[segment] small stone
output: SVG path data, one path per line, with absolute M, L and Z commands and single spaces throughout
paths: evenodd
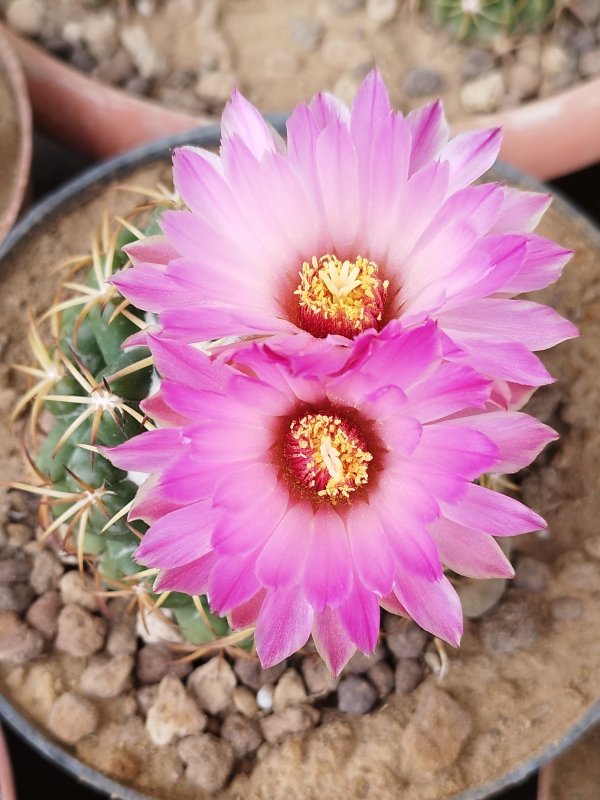
M 397 694 L 406 695 L 412 693 L 421 682 L 423 677 L 423 669 L 420 663 L 416 659 L 408 658 L 400 658 L 396 665 L 394 680 L 395 680 L 395 690 Z
M 510 601 L 503 604 L 491 615 L 483 619 L 480 626 L 480 636 L 486 648 L 493 654 L 502 655 L 522 649 L 533 643 L 539 637 L 539 624 L 531 609 L 523 602 Z
M 218 31 L 213 28 L 203 26 L 199 20 L 197 20 L 197 46 L 198 50 L 197 61 L 197 66 L 201 71 L 210 72 L 231 72 L 233 64 L 230 48 L 223 36 Z
M 154 15 L 156 11 L 157 7 L 157 0 L 136 0 L 135 4 L 137 12 L 142 16 L 148 18 Z
M 59 697 L 53 705 L 48 720 L 48 727 L 57 738 L 68 744 L 73 745 L 86 736 L 92 734 L 96 730 L 98 722 L 98 712 L 95 706 L 88 700 L 72 692 L 67 692 Z
M 501 71 L 495 70 L 485 75 L 468 82 L 463 85 L 460 91 L 460 102 L 464 110 L 469 113 L 489 113 L 497 110 L 504 96 L 504 79 Z
M 69 60 L 72 49 L 71 45 L 65 41 L 63 37 L 59 35 L 40 35 L 40 43 L 45 50 L 57 57 L 64 60 Z
M 372 709 L 376 702 L 377 698 L 377 693 L 375 689 L 366 679 L 355 676 L 349 676 L 341 681 L 338 687 L 338 706 L 339 710 L 345 713 L 356 714 L 363 714 Z
M 82 23 L 82 39 L 86 46 L 89 52 L 97 61 L 101 61 L 111 57 L 115 52 L 118 46 L 117 37 L 117 21 L 113 13 L 109 11 L 106 11 L 98 14 L 86 16 Z
M 569 597 L 561 597 L 553 601 L 551 608 L 552 617 L 557 621 L 574 621 L 580 619 L 583 613 L 583 607 L 581 603 L 578 599 Z
M 381 644 L 377 644 L 373 653 L 368 655 L 357 650 L 342 671 L 344 675 L 351 675 L 364 673 L 376 663 L 380 661 L 384 658 L 385 652 Z
M 30 526 L 20 522 L 8 522 L 5 528 L 9 544 L 14 547 L 21 547 L 28 543 L 33 538 L 34 532 Z
M 588 25 L 592 25 L 600 19 L 600 5 L 597 0 L 570 0 L 569 5 L 569 10 L 579 18 L 584 23 Z
M 559 75 L 565 71 L 569 64 L 569 55 L 563 48 L 555 44 L 548 44 L 543 49 L 541 55 L 541 64 L 543 72 L 547 75 L 555 76 Z
M 86 668 L 81 677 L 80 688 L 83 693 L 91 697 L 102 698 L 116 697 L 127 687 L 134 663 L 133 658 L 127 654 L 108 659 L 104 658 L 98 658 L 91 661 Z
M 153 684 L 151 685 L 145 686 L 137 690 L 136 695 L 138 704 L 143 713 L 147 715 L 148 712 L 155 703 L 158 695 L 158 684 Z
M 390 665 L 383 661 L 374 665 L 368 670 L 367 675 L 369 679 L 374 686 L 380 699 L 388 695 L 394 689 L 394 671 Z
M 63 573 L 63 568 L 55 555 L 48 549 L 42 548 L 35 553 L 33 561 L 33 565 L 30 580 L 30 584 L 36 593 L 40 595 L 46 592 L 57 588 Z
M 134 76 L 134 67 L 130 58 L 124 50 L 120 50 L 111 58 L 100 63 L 95 71 L 96 77 L 100 80 L 113 85 L 122 85 Z
M 27 622 L 35 629 L 40 632 L 45 639 L 52 639 L 56 635 L 58 627 L 58 617 L 60 609 L 62 605 L 59 593 L 56 591 L 49 591 L 40 596 L 29 608 L 26 617 Z
M 138 651 L 137 658 L 136 673 L 139 680 L 143 683 L 159 683 L 169 672 L 180 678 L 184 678 L 190 674 L 192 668 L 190 664 L 177 662 L 176 657 L 166 645 L 160 644 L 147 644 Z
M 443 90 L 444 83 L 442 76 L 438 71 L 427 68 L 416 67 L 409 70 L 404 79 L 404 90 L 409 97 L 416 98 L 438 94 Z
M 124 87 L 129 93 L 143 97 L 149 94 L 151 86 L 150 81 L 140 76 L 135 76 L 128 80 L 127 80 Z
M 0 388 L 0 415 L 9 414 L 12 410 L 15 404 L 17 398 L 17 394 L 15 389 L 8 387 Z
M 476 48 L 469 48 L 465 53 L 462 65 L 462 78 L 467 81 L 477 78 L 493 70 L 495 65 L 495 60 L 493 55 L 489 51 Z
M 305 732 L 316 725 L 319 719 L 319 712 L 314 707 L 305 705 L 289 707 L 280 712 L 266 716 L 259 721 L 264 737 L 268 743 L 273 744 L 289 736 Z
M 363 76 L 360 70 L 358 75 L 355 71 L 351 73 L 346 73 L 341 75 L 334 85 L 333 90 L 336 97 L 347 106 L 351 106 L 363 81 Z
M 312 696 L 321 697 L 328 695 L 337 688 L 338 681 L 330 672 L 322 658 L 317 654 L 312 654 L 302 659 L 301 667 L 303 678 L 309 692 Z
M 268 683 L 275 683 L 287 668 L 287 661 L 284 661 L 266 670 L 262 669 L 257 659 L 239 658 L 234 661 L 234 670 L 240 682 L 255 690 Z
M 280 711 L 289 706 L 293 706 L 301 704 L 307 700 L 307 693 L 301 678 L 294 669 L 288 669 L 281 677 L 275 686 L 273 694 L 273 707 L 276 712 Z
M 324 38 L 321 48 L 322 57 L 326 64 L 334 69 L 350 71 L 373 63 L 373 53 L 362 37 L 338 33 L 328 33 Z
M 165 72 L 165 63 L 163 58 L 151 41 L 143 27 L 137 23 L 132 25 L 124 26 L 120 29 L 120 38 L 122 44 L 142 78 L 149 79 L 159 76 Z
M 518 100 L 527 100 L 537 95 L 541 82 L 541 76 L 539 68 L 531 66 L 527 64 L 517 62 L 509 66 L 507 73 L 507 87 L 511 96 Z
M 232 693 L 232 707 L 244 715 L 251 718 L 257 715 L 258 711 L 258 705 L 256 701 L 256 696 L 247 687 L 237 686 Z
M 102 619 L 91 614 L 77 605 L 72 604 L 64 607 L 61 611 L 58 618 L 58 631 L 56 641 L 56 648 L 77 657 L 88 657 L 99 651 L 103 647 L 106 633 L 106 622 Z
M 159 746 L 167 745 L 175 739 L 202 731 L 206 724 L 206 717 L 198 708 L 193 699 L 189 696 L 180 680 L 174 675 L 168 674 L 162 680 L 159 686 L 156 701 L 148 712 L 146 722 L 147 731 L 153 743 Z
M 198 736 L 190 736 L 182 740 L 178 746 L 178 754 L 187 765 L 185 773 L 185 778 L 205 792 L 213 793 L 223 788 L 232 770 L 234 759 L 233 747 L 228 742 L 221 740 L 210 734 L 205 734 Z
M 22 664 L 35 658 L 42 652 L 44 644 L 42 636 L 23 622 L 14 612 L 7 611 L 0 613 L 0 660 L 15 665 Z
M 11 28 L 21 34 L 34 37 L 39 35 L 42 31 L 44 23 L 44 5 L 38 0 L 14 0 L 8 4 L 6 11 L 6 19 Z
M 591 77 L 600 74 L 600 47 L 582 55 L 579 60 L 579 71 L 583 77 Z
M 88 576 L 84 576 L 77 570 L 68 570 L 62 577 L 59 585 L 62 601 L 64 605 L 75 604 L 90 611 L 96 611 L 98 607 L 97 599 L 93 593 L 95 587 L 92 579 Z
M 227 102 L 235 86 L 236 82 L 234 74 L 230 71 L 224 70 L 203 73 L 195 86 L 195 93 L 205 101 L 210 106 L 220 107 Z
M 306 18 L 294 18 L 290 20 L 290 29 L 292 39 L 296 45 L 306 52 L 310 52 L 316 49 L 319 45 L 322 39 L 324 31 L 324 27 L 320 22 Z
M 255 752 L 263 741 L 261 730 L 257 723 L 240 714 L 229 714 L 222 723 L 220 736 L 231 744 L 234 754 L 238 759 Z
M 548 587 L 551 577 L 550 567 L 545 563 L 530 557 L 524 557 L 519 559 L 516 565 L 515 570 L 514 584 L 519 588 L 529 592 L 540 592 Z
M 20 558 L 7 558 L 0 561 L 0 584 L 11 584 L 24 582 L 29 580 L 32 567 L 28 559 Z
M 343 15 L 351 13 L 360 9 L 365 5 L 365 0 L 331 0 L 331 4 L 334 12 L 340 15 Z
M 583 546 L 586 554 L 595 559 L 600 559 L 600 535 L 597 535 L 586 538 L 583 542 Z
M 469 715 L 452 697 L 442 690 L 427 683 L 419 695 L 417 706 L 402 735 L 401 742 L 403 750 L 403 766 L 407 773 L 418 780 L 429 773 L 446 768 L 456 761 L 466 740 L 471 732 L 471 720 Z
M 259 689 L 256 696 L 256 700 L 259 708 L 265 711 L 270 711 L 273 706 L 273 690 L 270 685 L 266 684 Z
M 229 664 L 224 658 L 216 656 L 194 670 L 188 678 L 187 685 L 201 707 L 213 715 L 222 711 L 229 705 L 232 693 L 236 685 L 236 678 L 233 670 Z
M 27 610 L 35 596 L 34 592 L 30 585 L 23 583 L 10 584 L 0 585 L 0 612 L 5 611 L 12 611 L 18 613 L 22 613 Z
M 367 0 L 366 9 L 368 18 L 373 22 L 379 25 L 385 24 L 393 20 L 398 11 L 398 0 Z
M 572 38 L 570 42 L 570 49 L 581 55 L 591 51 L 596 48 L 598 41 L 597 37 L 591 29 L 585 28 L 580 28 Z
M 392 626 L 387 635 L 386 642 L 388 648 L 395 657 L 400 658 L 418 658 L 423 652 L 427 644 L 430 635 L 412 621 L 399 621 L 395 617 Z
M 466 617 L 475 619 L 480 617 L 497 604 L 505 592 L 507 583 L 506 579 L 495 578 L 483 580 L 479 580 L 463 578 L 457 586 L 456 589 L 461 601 L 463 612 Z
M 62 29 L 62 36 L 67 43 L 74 46 L 80 43 L 82 38 L 82 27 L 81 23 L 71 20 L 65 23 Z
M 116 606 L 114 603 L 109 606 L 110 615 L 109 624 L 109 630 L 106 645 L 107 652 L 114 656 L 121 655 L 135 655 L 137 651 L 137 644 L 135 626 L 136 624 L 135 615 L 127 610 L 126 604 Z
M 84 72 L 89 72 L 96 66 L 96 61 L 82 44 L 74 44 L 70 57 L 70 63 L 78 69 Z

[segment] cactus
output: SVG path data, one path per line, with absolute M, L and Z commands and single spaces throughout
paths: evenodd
M 555 7 L 555 0 L 427 0 L 427 7 L 436 23 L 450 30 L 460 39 L 472 37 L 477 38 L 492 38 L 500 35 L 509 36 L 538 31 L 548 22 Z
M 149 395 L 153 374 L 150 351 L 141 346 L 122 351 L 123 341 L 146 325 L 143 314 L 128 304 L 109 281 L 111 275 L 128 263 L 122 247 L 138 238 L 158 232 L 157 215 L 174 202 L 167 191 L 148 192 L 152 200 L 135 210 L 127 220 L 116 217 L 117 227 L 112 232 L 107 215 L 94 239 L 90 254 L 62 264 L 66 276 L 51 308 L 30 323 L 29 342 L 38 365 L 15 367 L 36 380 L 14 409 L 13 420 L 29 410 L 28 448 L 37 451 L 36 458 L 27 457 L 42 485 L 15 484 L 11 486 L 39 495 L 43 539 L 52 538 L 68 552 L 76 553 L 80 569 L 91 568 L 102 588 L 101 594 L 132 597 L 143 616 L 167 607 L 187 645 L 181 646 L 195 656 L 214 646 L 251 645 L 248 634 L 231 634 L 227 621 L 210 614 L 206 598 L 192 598 L 182 594 L 165 592 L 158 597 L 151 588 L 156 570 L 144 570 L 131 557 L 146 527 L 143 523 L 130 524 L 126 517 L 138 487 L 127 473 L 113 466 L 97 451 L 97 445 L 115 445 L 153 427 L 140 409 L 140 402 Z M 40 444 L 40 423 L 50 420 L 42 439 Z M 131 221 L 139 216 L 145 221 L 141 230 Z M 42 331 L 49 326 L 50 337 Z M 43 343 L 51 338 L 50 348 Z

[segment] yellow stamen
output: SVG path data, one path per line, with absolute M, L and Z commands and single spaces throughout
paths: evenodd
M 298 295 L 301 325 L 316 336 L 326 336 L 329 332 L 352 337 L 370 327 L 379 327 L 389 284 L 387 280 L 381 281 L 378 276 L 378 266 L 360 255 L 353 261 L 338 259 L 335 255 L 327 254 L 318 259 L 314 255 L 310 263 L 304 262 L 300 271 L 300 283 L 294 294 Z
M 285 454 L 288 465 L 296 478 L 304 487 L 315 490 L 317 496 L 330 499 L 333 503 L 342 498 L 348 499 L 353 492 L 368 482 L 368 464 L 373 458 L 366 445 L 355 426 L 340 416 L 329 414 L 309 413 L 291 423 L 289 432 L 286 439 Z

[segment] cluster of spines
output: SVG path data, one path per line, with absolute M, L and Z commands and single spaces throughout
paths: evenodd
M 15 483 L 11 486 L 40 496 L 41 538 L 77 556 L 79 567 L 94 570 L 103 595 L 129 597 L 143 616 L 169 608 L 168 619 L 173 619 L 184 641 L 180 648 L 192 658 L 215 646 L 234 646 L 245 638 L 231 633 L 227 620 L 211 615 L 206 598 L 166 592 L 157 595 L 152 588 L 156 571 L 138 566 L 132 556 L 146 527 L 143 523 L 130 524 L 126 519 L 138 486 L 125 471 L 116 468 L 98 452 L 98 445 L 113 446 L 154 427 L 139 407 L 150 392 L 153 375 L 152 355 L 144 346 L 122 350 L 124 341 L 147 325 L 143 314 L 121 297 L 109 278 L 128 263 L 122 248 L 133 241 L 158 232 L 157 215 L 176 202 L 167 190 L 140 190 L 150 199 L 125 218 L 110 217 L 106 209 L 99 231 L 94 235 L 90 253 L 59 265 L 64 278 L 50 308 L 29 323 L 29 342 L 36 364 L 15 367 L 33 382 L 13 411 L 13 422 L 27 412 L 25 455 L 36 477 L 35 484 Z
M 432 15 L 436 23 L 448 29 L 460 39 L 471 38 L 487 39 L 502 36 L 511 36 L 540 31 L 550 21 L 556 8 L 556 0 L 426 0 L 426 6 Z

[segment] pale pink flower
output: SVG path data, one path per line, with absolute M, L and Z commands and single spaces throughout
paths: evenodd
M 555 433 L 523 412 L 485 410 L 492 385 L 470 367 L 443 360 L 443 338 L 432 321 L 406 331 L 394 320 L 379 333 L 369 329 L 347 346 L 315 345 L 315 338 L 302 333 L 293 337 L 293 346 L 278 337 L 251 343 L 213 359 L 188 344 L 148 336 L 162 382 L 158 394 L 145 403 L 145 410 L 167 427 L 147 432 L 106 453 L 118 467 L 152 474 L 141 490 L 131 515 L 151 524 L 135 556 L 141 564 L 160 569 L 156 589 L 205 594 L 216 614 L 230 616 L 233 627 L 256 626 L 256 648 L 264 668 L 280 661 L 305 644 L 310 634 L 333 673 L 338 673 L 356 649 L 371 653 L 379 633 L 380 606 L 411 617 L 425 629 L 457 646 L 463 629 L 459 598 L 443 571 L 443 565 L 474 578 L 512 577 L 512 568 L 493 537 L 515 535 L 544 527 L 544 520 L 516 500 L 472 482 L 485 471 L 512 472 L 528 464 Z
M 221 155 L 187 146 L 174 151 L 174 184 L 190 210 L 166 212 L 161 221 L 166 240 L 154 239 L 134 245 L 128 250 L 135 265 L 114 278 L 119 290 L 138 307 L 158 313 L 162 337 L 194 342 L 221 337 L 306 331 L 318 338 L 333 334 L 351 339 L 368 328 L 382 329 L 389 320 L 400 318 L 405 327 L 421 324 L 428 317 L 435 319 L 446 336 L 446 356 L 496 380 L 494 400 L 503 407 L 520 403 L 530 389 L 553 380 L 534 353 L 577 334 L 574 327 L 548 307 L 512 296 L 552 284 L 571 253 L 532 232 L 549 204 L 551 198 L 490 183 L 471 185 L 495 163 L 502 137 L 498 129 L 464 134 L 448 141 L 448 130 L 439 101 L 405 116 L 392 110 L 379 72 L 372 72 L 362 84 L 351 111 L 327 93 L 295 108 L 287 124 L 287 144 L 276 135 L 253 106 L 236 91 L 223 114 Z

